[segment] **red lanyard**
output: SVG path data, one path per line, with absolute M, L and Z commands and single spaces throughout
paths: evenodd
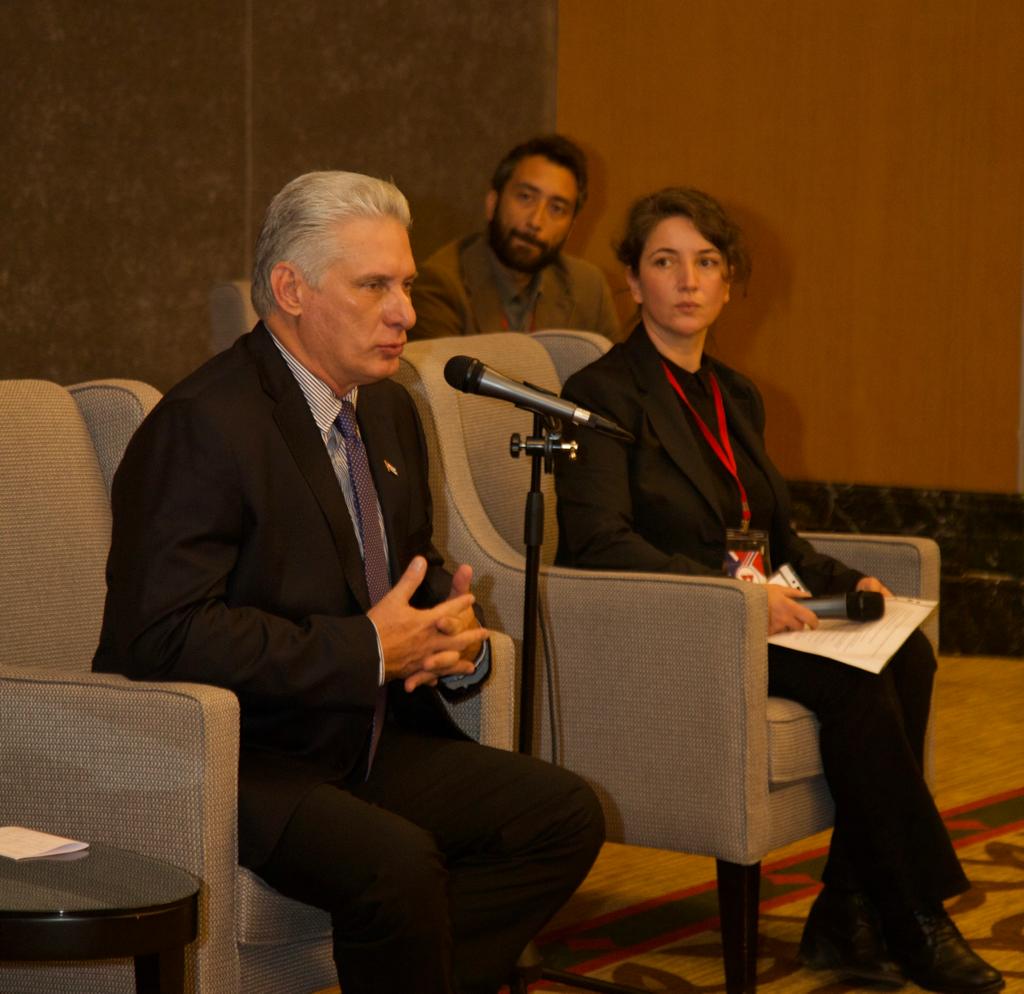
M 529 334 L 536 330 L 536 301 L 535 299 L 533 308 L 531 310 L 529 328 L 521 329 Z M 507 317 L 503 310 L 501 317 L 501 319 L 503 330 L 507 332 L 511 330 Z
M 709 373 L 719 430 L 719 439 L 716 439 L 711 430 L 690 402 L 681 386 L 666 363 L 662 362 L 663 369 L 670 383 L 691 413 L 713 451 L 732 476 L 738 487 L 742 511 L 741 528 L 745 532 L 749 529 L 751 514 L 745 489 L 738 473 L 735 456 L 729 439 L 722 395 L 717 379 L 711 371 Z

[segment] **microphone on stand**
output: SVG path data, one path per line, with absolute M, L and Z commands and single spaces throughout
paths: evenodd
M 885 609 L 885 598 L 881 593 L 873 591 L 854 591 L 844 595 L 805 599 L 796 602 L 810 609 L 820 618 L 829 619 L 842 619 L 861 622 L 877 620 L 883 616 Z
M 566 420 L 578 425 L 594 429 L 621 440 L 633 442 L 634 436 L 610 420 L 580 407 L 541 388 L 515 381 L 488 367 L 479 360 L 468 356 L 461 355 L 450 358 L 444 368 L 445 381 L 454 388 L 464 392 L 504 400 L 532 412 Z

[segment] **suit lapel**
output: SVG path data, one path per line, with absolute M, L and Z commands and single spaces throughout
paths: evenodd
M 784 517 L 788 520 L 789 510 L 789 501 L 788 490 L 785 482 L 768 456 L 761 436 L 755 428 L 751 413 L 735 401 L 733 391 L 723 384 L 723 397 L 730 434 L 740 442 L 764 474 L 775 496 L 776 507 L 781 510 Z M 730 374 L 727 368 L 724 373 L 718 363 L 712 360 L 716 374 L 721 381 Z
M 653 430 L 666 452 L 683 475 L 688 478 L 703 497 L 712 513 L 724 523 L 718 504 L 713 480 L 701 447 L 707 443 L 695 435 L 664 372 L 659 355 L 641 325 L 634 333 L 626 344 L 627 353 L 634 368 L 634 375 L 640 391 L 648 395 L 647 413 Z
M 460 254 L 463 277 L 476 327 L 472 330 L 482 334 L 506 330 L 505 316 L 494 277 L 485 235 L 481 234 L 471 239 Z
M 273 417 L 298 468 L 320 506 L 332 535 L 347 583 L 363 609 L 368 611 L 370 603 L 361 556 L 351 517 L 325 446 L 302 392 L 270 337 L 261 324 L 253 333 L 252 343 L 260 370 L 263 387 L 274 402 Z
M 568 272 L 560 260 L 556 260 L 544 269 L 541 277 L 540 296 L 535 317 L 535 325 L 537 329 L 566 328 L 571 326 L 572 313 L 575 307 L 575 300 L 571 290 Z

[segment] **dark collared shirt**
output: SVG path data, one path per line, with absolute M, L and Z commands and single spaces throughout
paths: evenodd
M 491 261 L 499 297 L 508 326 L 508 331 L 533 331 L 534 316 L 541 292 L 541 271 L 536 272 L 522 291 L 488 245 L 488 253 Z

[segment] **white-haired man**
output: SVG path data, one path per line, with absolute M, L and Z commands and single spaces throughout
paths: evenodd
M 310 173 L 287 184 L 270 205 L 257 245 L 252 294 L 261 324 L 168 392 L 132 440 L 115 480 L 107 606 L 94 668 L 138 677 L 196 680 L 228 687 L 238 695 L 241 711 L 239 858 L 283 893 L 331 911 L 338 976 L 346 994 L 493 993 L 507 977 L 522 947 L 574 890 L 595 858 L 604 831 L 600 809 L 591 791 L 574 776 L 532 758 L 490 750 L 468 740 L 455 729 L 437 696 L 438 682 L 469 683 L 487 671 L 486 633 L 474 614 L 468 566 L 447 574 L 431 540 L 431 508 L 422 431 L 409 395 L 392 381 L 414 313 L 409 299 L 415 268 L 407 235 L 410 214 L 404 197 L 393 185 L 352 173 Z

